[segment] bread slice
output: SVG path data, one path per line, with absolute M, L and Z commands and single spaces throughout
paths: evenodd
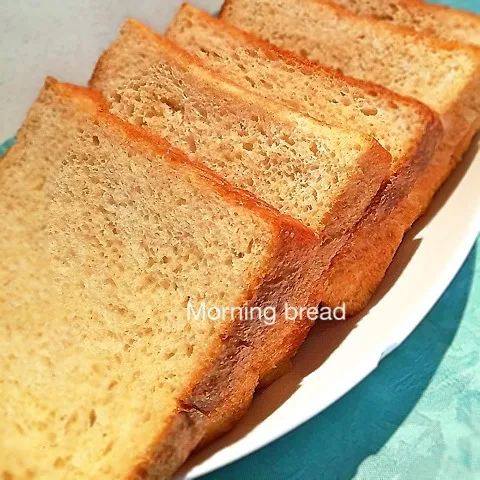
M 125 61 L 125 50 L 129 46 L 121 41 L 129 28 L 146 28 L 130 21 L 123 28 L 119 38 L 102 57 L 90 84 L 107 96 L 111 112 L 156 134 L 162 135 L 191 155 L 198 155 L 205 164 L 240 188 L 245 188 L 282 212 L 290 215 L 314 230 L 321 237 L 328 240 L 341 236 L 355 225 L 378 190 L 389 169 L 391 157 L 372 137 L 324 125 L 287 107 L 267 100 L 226 81 L 216 72 L 206 68 L 198 58 L 189 54 L 164 37 L 157 35 L 157 63 L 144 74 L 133 79 L 124 86 L 110 93 L 107 88 L 119 62 Z
M 355 284 L 355 297 L 362 296 L 366 300 L 380 282 L 410 224 L 404 224 L 397 215 L 396 207 L 410 192 L 416 178 L 421 174 L 432 159 L 442 135 L 442 127 L 437 115 L 422 103 L 409 98 L 403 97 L 377 85 L 342 76 L 336 72 L 280 50 L 189 5 L 185 3 L 168 29 L 167 36 L 181 46 L 244 87 L 293 106 L 300 111 L 324 122 L 340 126 L 347 125 L 356 130 L 365 132 L 375 137 L 393 155 L 389 182 L 379 193 L 356 229 L 354 235 L 341 251 L 344 265 L 340 266 L 342 272 L 349 271 L 348 278 L 356 275 L 359 280 Z M 134 59 L 143 48 L 143 43 L 130 41 L 130 53 Z M 147 49 L 152 56 L 151 63 L 155 63 L 159 55 L 154 55 L 152 46 L 157 38 L 153 33 Z M 350 306 L 351 298 L 345 297 L 347 311 L 355 312 L 356 306 Z M 372 238 L 380 241 L 371 242 Z
M 401 94 L 413 97 L 425 103 L 440 114 L 445 130 L 444 138 L 434 159 L 417 179 L 414 187 L 409 196 L 396 207 L 396 225 L 411 225 L 427 208 L 434 194 L 458 163 L 480 125 L 480 57 L 478 49 L 456 43 L 446 43 L 435 37 L 394 26 L 378 20 L 356 16 L 345 9 L 327 1 L 316 0 L 227 0 L 222 9 L 221 18 L 280 47 L 293 51 L 302 56 L 340 70 L 349 75 L 375 82 Z M 386 265 L 377 262 L 389 257 L 393 252 L 391 239 L 380 235 L 369 239 L 370 243 L 378 246 L 381 254 L 369 255 L 367 260 L 376 272 L 366 278 L 361 271 L 350 268 L 351 259 L 341 255 L 335 259 L 328 274 L 324 302 L 333 305 L 349 297 L 350 313 L 361 310 L 374 290 Z M 366 253 L 368 243 L 364 245 Z
M 369 16 L 397 25 L 412 28 L 418 31 L 434 34 L 444 39 L 469 43 L 480 46 L 480 16 L 473 13 L 455 9 L 447 6 L 425 3 L 418 0 L 333 0 L 338 4 L 358 15 Z
M 0 250 L 0 282 L 2 286 L 0 306 L 1 431 L 0 436 L 1 477 L 50 479 L 165 478 L 175 471 L 204 435 L 209 412 L 225 401 L 236 402 L 240 411 L 248 401 L 258 380 L 260 358 L 271 350 L 295 351 L 313 322 L 302 319 L 293 322 L 282 319 L 282 305 L 308 306 L 310 290 L 308 272 L 319 241 L 309 229 L 226 182 L 161 139 L 108 114 L 99 95 L 49 78 L 18 134 L 18 140 L 0 164 Z M 202 302 L 211 307 L 243 307 L 254 313 L 247 322 L 233 310 L 217 319 L 188 317 L 188 304 L 197 312 Z M 264 309 L 269 306 L 279 313 L 275 326 L 266 326 L 253 307 Z

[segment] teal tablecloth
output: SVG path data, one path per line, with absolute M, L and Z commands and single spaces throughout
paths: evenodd
M 201 479 L 204 480 L 351 480 L 480 480 L 480 239 L 455 280 L 427 317 L 403 345 L 384 360 L 376 371 L 338 402 L 306 424 L 270 445 L 240 461 Z M 438 2 L 480 13 L 480 0 L 451 0 Z

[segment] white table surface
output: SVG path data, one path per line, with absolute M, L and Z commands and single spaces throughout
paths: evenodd
M 182 0 L 5 0 L 0 0 L 0 106 L 1 110 L 0 143 L 13 135 L 21 124 L 29 107 L 34 100 L 47 75 L 51 75 L 60 80 L 78 84 L 86 84 L 98 57 L 114 39 L 125 17 L 134 17 L 161 32 L 165 29 L 172 17 L 173 6 L 181 6 Z M 223 0 L 191 0 L 190 3 L 211 12 L 219 11 Z

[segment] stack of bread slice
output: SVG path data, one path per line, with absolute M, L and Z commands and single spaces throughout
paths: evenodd
M 355 234 L 342 251 L 344 262 L 337 261 L 336 273 L 345 280 L 333 286 L 335 299 L 328 303 L 332 306 L 349 298 L 347 289 L 356 293 L 360 284 L 368 291 L 359 303 L 348 302 L 349 313 L 355 313 L 368 296 L 378 285 L 404 235 L 405 230 L 395 208 L 410 191 L 415 178 L 422 174 L 434 155 L 442 134 L 442 128 L 437 115 L 420 102 L 400 96 L 380 86 L 342 76 L 331 70 L 290 55 L 226 24 L 189 5 L 184 5 L 168 29 L 167 36 L 210 66 L 242 86 L 267 98 L 273 98 L 323 122 L 340 126 L 346 125 L 374 136 L 393 155 L 389 183 L 381 190 L 356 228 Z M 92 86 L 108 96 L 126 75 L 126 71 L 139 71 L 164 60 L 162 54 L 166 43 L 165 39 L 139 22 L 129 20 L 124 25 L 118 38 L 102 59 L 91 81 Z M 373 242 L 375 246 L 375 261 L 363 252 Z M 320 291 L 325 292 L 327 278 L 324 274 Z M 358 258 L 358 262 L 352 262 L 351 258 Z
M 0 247 L 1 417 L 0 450 L 2 478 L 67 479 L 169 478 L 197 446 L 216 437 L 234 424 L 245 412 L 261 379 L 268 378 L 297 351 L 313 324 L 306 312 L 320 303 L 333 307 L 345 304 L 350 315 L 364 307 L 380 282 L 406 232 L 460 158 L 480 124 L 480 57 L 475 47 L 445 41 L 370 18 L 357 17 L 337 5 L 319 0 L 227 0 L 219 20 L 189 5 L 183 5 L 164 37 L 134 19 L 126 21 L 117 39 L 98 61 L 88 89 L 48 79 L 17 135 L 17 141 L 0 164 Z M 357 13 L 420 29 L 429 23 L 439 36 L 446 29 L 440 9 L 423 10 L 407 0 L 395 0 L 398 16 L 371 0 L 367 11 L 355 0 L 338 1 Z M 293 306 L 300 314 L 292 321 L 285 317 L 285 306 Z
M 211 414 L 217 407 L 231 404 L 239 412 L 246 408 L 261 375 L 295 352 L 313 323 L 305 318 L 285 322 L 281 315 L 284 304 L 301 307 L 315 306 L 317 269 L 335 252 L 334 248 L 373 198 L 389 168 L 389 156 L 371 137 L 327 127 L 288 111 L 267 113 L 268 105 L 245 106 L 243 112 L 258 115 L 251 124 L 265 129 L 243 139 L 250 144 L 243 159 L 253 161 L 264 151 L 257 145 L 263 140 L 269 157 L 282 156 L 293 169 L 304 167 L 305 182 L 317 189 L 316 195 L 298 201 L 298 218 L 311 207 L 316 219 L 303 222 L 286 215 L 204 167 L 208 159 L 188 157 L 161 138 L 109 114 L 100 94 L 49 79 L 19 132 L 18 141 L 1 162 L 1 249 L 0 278 L 2 285 L 1 319 L 2 417 L 2 475 L 13 478 L 119 478 L 145 474 L 163 477 L 171 473 L 214 427 Z M 189 305 L 198 312 L 200 305 L 231 310 L 241 307 L 259 316 L 245 320 L 227 314 L 219 319 L 188 317 Z M 282 188 L 286 203 L 298 180 L 287 169 L 283 186 L 272 171 L 272 186 Z M 262 323 L 262 308 L 275 308 L 279 316 L 273 326 Z M 204 120 L 205 134 L 192 132 L 195 139 L 214 148 L 209 126 Z M 336 226 L 342 204 L 355 205 L 339 230 Z M 217 110 L 227 120 L 237 106 L 226 99 Z M 237 172 L 244 175 L 248 165 L 238 165 Z M 217 107 L 197 104 L 198 111 Z M 342 169 L 331 159 L 337 154 Z M 302 165 L 299 154 L 310 158 Z
M 227 75 L 267 97 L 273 97 L 329 124 L 347 125 L 356 130 L 366 132 L 376 138 L 392 155 L 392 163 L 388 183 L 380 191 L 355 229 L 355 234 L 336 257 L 332 271 L 335 276 L 324 275 L 322 279 L 322 301 L 332 307 L 346 301 L 348 313 L 352 315 L 362 309 L 382 279 L 407 228 L 399 207 L 411 190 L 415 181 L 431 163 L 443 134 L 443 129 L 437 114 L 420 102 L 397 94 L 378 85 L 344 76 L 326 67 L 301 59 L 253 37 L 190 6 L 184 6 L 170 26 L 167 36 Z

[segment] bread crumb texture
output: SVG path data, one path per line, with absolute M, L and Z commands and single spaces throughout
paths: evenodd
M 226 201 L 201 174 L 169 159 L 170 152 L 156 153 L 136 149 L 124 131 L 82 111 L 93 108 L 87 97 L 81 98 L 82 108 L 49 87 L 43 91 L 19 133 L 18 142 L 1 162 L 0 231 L 0 360 L 2 375 L 0 386 L 2 428 L 0 432 L 1 476 L 5 479 L 74 479 L 122 478 L 144 459 L 159 433 L 168 426 L 193 378 L 208 365 L 209 351 L 227 326 L 223 323 L 206 320 L 188 321 L 185 310 L 188 300 L 222 306 L 242 304 L 248 297 L 253 282 L 264 269 L 273 235 L 272 226 L 239 202 Z

